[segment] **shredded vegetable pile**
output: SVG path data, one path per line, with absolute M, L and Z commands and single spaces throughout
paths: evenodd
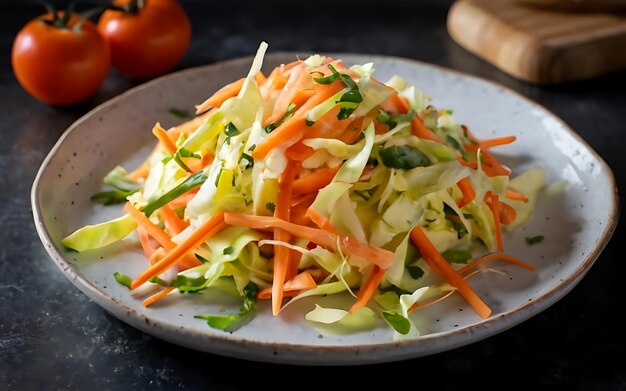
M 467 282 L 475 274 L 488 269 L 480 265 L 494 259 L 530 269 L 534 267 L 503 252 L 502 232 L 520 226 L 532 213 L 538 193 L 546 179 L 541 168 L 533 168 L 511 179 L 511 171 L 492 154 L 492 149 L 515 141 L 514 135 L 478 141 L 466 127 L 455 123 L 450 110 L 437 110 L 425 94 L 398 75 L 385 82 L 375 79 L 374 63 L 347 67 L 342 60 L 318 55 L 278 66 L 266 76 L 260 71 L 267 45 L 262 42 L 247 76 L 223 87 L 198 106 L 196 118 L 166 131 L 157 123 L 152 130 L 159 143 L 144 163 L 130 173 L 118 166 L 103 179 L 107 189 L 92 198 L 104 204 L 124 203 L 124 214 L 117 219 L 80 229 L 63 239 L 65 247 L 79 252 L 104 247 L 136 232 L 146 258 L 146 271 L 131 277 L 115 272 L 117 281 L 132 290 L 146 289 L 144 304 L 147 308 L 170 294 L 190 293 L 213 288 L 242 298 L 243 303 L 238 313 L 196 314 L 212 327 L 232 332 L 253 318 L 258 300 L 271 300 L 272 313 L 278 317 L 283 309 L 303 298 L 353 295 L 348 306 L 324 307 L 316 304 L 304 318 L 319 325 L 346 324 L 353 330 L 364 330 L 384 319 L 399 337 L 420 335 L 409 314 L 458 293 L 482 319 L 491 316 L 491 310 Z

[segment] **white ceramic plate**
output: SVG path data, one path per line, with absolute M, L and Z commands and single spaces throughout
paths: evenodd
M 60 239 L 83 225 L 103 221 L 122 214 L 120 206 L 96 206 L 88 198 L 101 189 L 101 179 L 111 168 L 120 163 L 131 169 L 147 155 L 154 143 L 150 130 L 157 120 L 168 126 L 176 122 L 167 109 L 174 107 L 190 110 L 222 85 L 245 75 L 251 62 L 249 57 L 176 73 L 135 88 L 91 111 L 71 126 L 46 158 L 33 185 L 32 202 L 35 223 L 41 239 L 52 259 L 73 284 L 114 316 L 156 337 L 195 349 L 247 359 L 295 364 L 359 364 L 400 360 L 439 352 L 480 340 L 509 328 L 549 307 L 574 287 L 586 273 L 610 238 L 617 221 L 617 194 L 611 170 L 593 150 L 561 120 L 540 106 L 507 89 L 487 81 L 412 60 L 368 55 L 334 55 L 350 64 L 374 61 L 379 79 L 386 80 L 395 73 L 401 75 L 433 97 L 436 107 L 453 109 L 457 121 L 468 125 L 479 138 L 513 134 L 519 137 L 517 143 L 499 149 L 503 162 L 513 168 L 515 175 L 534 165 L 540 165 L 546 170 L 549 183 L 564 179 L 570 183 L 567 191 L 555 197 L 541 195 L 534 217 L 522 228 L 505 236 L 505 251 L 537 266 L 535 272 L 508 265 L 497 265 L 507 276 L 489 272 L 473 278 L 471 284 L 494 312 L 489 319 L 481 320 L 458 296 L 414 313 L 414 319 L 424 336 L 411 340 L 393 341 L 391 329 L 383 323 L 372 331 L 347 335 L 323 336 L 302 318 L 313 306 L 313 301 L 303 301 L 274 318 L 265 301 L 251 322 L 232 334 L 212 329 L 192 315 L 216 312 L 220 309 L 236 310 L 239 304 L 211 294 L 171 295 L 148 310 L 125 288 L 116 283 L 112 275 L 115 270 L 134 277 L 147 265 L 134 237 L 102 250 L 78 254 L 64 251 Z M 265 70 L 296 58 L 294 53 L 267 56 Z M 529 246 L 523 238 L 537 235 L 545 235 L 543 243 Z

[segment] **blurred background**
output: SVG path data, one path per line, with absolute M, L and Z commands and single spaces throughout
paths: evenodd
M 36 172 L 49 150 L 68 126 L 95 106 L 141 83 L 111 69 L 97 93 L 79 104 L 61 107 L 45 105 L 34 99 L 19 85 L 11 68 L 10 49 L 18 31 L 31 19 L 45 12 L 40 4 L 23 1 L 0 1 L 0 160 L 0 356 L 0 389 L 155 389 L 202 388 L 226 390 L 243 388 L 241 380 L 224 374 L 222 368 L 233 368 L 239 378 L 256 379 L 259 388 L 276 381 L 278 372 L 336 388 L 369 385 L 373 378 L 387 380 L 389 388 L 404 384 L 417 388 L 437 383 L 442 389 L 479 386 L 496 389 L 533 387 L 582 390 L 626 390 L 626 339 L 622 330 L 623 277 L 625 270 L 620 242 L 625 239 L 623 225 L 619 225 L 612 240 L 589 273 L 571 293 L 548 310 L 510 330 L 472 345 L 425 358 L 368 367 L 342 368 L 319 368 L 287 367 L 236 360 L 193 351 L 152 338 L 109 315 L 79 291 L 56 269 L 38 239 L 32 221 L 29 193 Z M 440 65 L 498 82 L 547 107 L 573 127 L 611 166 L 621 189 L 626 182 L 624 107 L 626 103 L 626 72 L 615 70 L 583 80 L 543 84 L 526 82 L 463 47 L 450 36 L 447 23 L 453 0 L 403 1 L 255 1 L 179 0 L 191 20 L 192 36 L 188 51 L 172 71 L 214 63 L 221 60 L 252 55 L 262 40 L 268 41 L 271 51 L 371 53 L 405 57 Z M 625 16 L 614 9 L 607 17 L 624 20 Z M 626 55 L 624 43 L 621 50 L 613 50 L 616 59 Z M 62 9 L 68 2 L 54 1 Z

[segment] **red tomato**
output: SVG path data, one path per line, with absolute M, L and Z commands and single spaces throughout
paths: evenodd
M 49 13 L 36 18 L 25 25 L 15 38 L 12 49 L 12 62 L 13 70 L 19 82 L 25 90 L 37 99 L 47 104 L 60 105 L 75 104 L 89 97 L 100 87 L 106 76 L 110 65 L 110 54 L 108 45 L 97 29 L 95 25 L 87 20 L 77 26 L 80 19 L 77 15 L 72 15 L 65 27 L 58 27 L 50 24 L 54 16 Z M 58 18 L 63 16 L 60 12 Z
M 98 29 L 110 44 L 113 66 L 125 75 L 140 79 L 148 79 L 164 74 L 176 66 L 185 54 L 189 46 L 191 37 L 191 26 L 187 15 L 181 6 L 174 0 L 145 0 L 142 6 L 137 6 L 142 2 L 135 0 L 115 1 L 115 3 L 122 10 L 107 10 L 101 16 L 98 23 Z

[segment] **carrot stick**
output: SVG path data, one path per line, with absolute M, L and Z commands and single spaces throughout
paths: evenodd
M 166 130 L 161 127 L 160 123 L 157 122 L 153 128 L 152 132 L 157 138 L 164 147 L 170 154 L 174 154 L 177 150 L 175 142 L 171 139 Z
M 274 255 L 274 266 L 272 292 L 272 309 L 273 315 L 277 315 L 280 311 L 282 303 L 284 282 L 293 276 L 287 276 L 293 268 L 290 265 L 290 249 L 283 246 L 275 246 Z M 274 213 L 274 217 L 282 220 L 289 221 L 290 217 L 292 188 L 295 171 L 295 165 L 288 161 L 285 169 L 279 178 L 278 191 Z M 292 236 L 287 232 L 278 228 L 274 230 L 274 240 L 289 242 Z
M 293 96 L 291 103 L 293 103 L 296 107 L 297 108 L 301 107 L 310 98 L 315 94 L 315 90 L 311 89 L 307 89 L 299 91 Z
M 137 231 L 144 254 L 148 260 L 152 255 L 156 251 L 158 247 L 153 244 L 150 238 L 146 229 L 142 226 L 138 226 Z
M 181 232 L 189 226 L 189 223 L 181 220 L 168 203 L 159 209 L 159 213 L 163 221 L 164 221 L 165 227 L 173 236 Z
M 500 204 L 498 196 L 489 191 L 486 195 L 491 202 L 488 204 L 492 212 L 495 227 L 497 244 L 497 248 L 499 251 L 503 251 L 502 234 L 500 218 Z
M 260 71 L 255 75 L 255 80 L 259 86 L 262 86 L 267 80 L 267 79 L 264 74 Z
M 321 229 L 325 231 L 330 232 L 334 234 L 339 235 L 340 233 L 332 224 L 329 219 L 319 213 L 315 209 L 309 208 L 306 215 Z
M 466 205 L 473 201 L 476 195 L 475 191 L 466 177 L 457 182 L 457 186 L 458 186 L 463 196 L 461 200 L 457 202 L 459 209 Z
M 506 225 L 510 224 L 515 220 L 516 216 L 516 210 L 505 202 L 500 202 L 500 211 L 499 215 L 501 223 Z
M 183 259 L 184 255 L 189 251 L 198 247 L 205 241 L 222 230 L 227 226 L 224 222 L 224 213 L 222 212 L 211 218 L 203 224 L 182 243 L 178 245 L 171 250 L 159 261 L 146 270 L 131 283 L 131 290 L 135 289 L 143 284 L 153 277 L 160 274 Z
M 511 170 L 501 165 L 498 161 L 492 154 L 485 150 L 481 150 L 481 153 L 484 159 L 485 163 L 482 167 L 486 174 L 490 176 L 497 176 L 504 175 L 508 176 L 511 174 Z
M 348 313 L 353 313 L 367 304 L 373 295 L 376 291 L 386 271 L 375 265 L 370 275 L 366 281 L 361 286 L 357 295 L 357 299 L 350 309 Z
M 177 139 L 180 134 L 188 135 L 195 131 L 199 127 L 204 124 L 207 119 L 215 113 L 215 110 L 209 110 L 207 112 L 197 116 L 170 129 L 167 133 L 172 135 L 172 138 Z
M 312 193 L 315 193 L 332 182 L 332 180 L 341 167 L 336 167 L 319 169 L 302 178 L 296 179 L 293 184 L 293 195 L 300 195 Z
M 196 106 L 196 113 L 198 114 L 203 112 L 213 107 L 219 107 L 229 98 L 237 96 L 244 84 L 245 78 L 242 78 L 225 86 L 220 89 L 202 103 Z
M 425 308 L 429 306 L 433 305 L 447 298 L 454 293 L 454 289 L 448 292 L 448 293 L 430 301 L 423 303 L 415 303 L 409 308 L 408 313 L 410 313 L 417 309 Z
M 507 190 L 504 196 L 509 199 L 524 202 L 524 203 L 528 202 L 528 198 L 524 195 L 520 193 L 516 192 L 512 190 Z
M 466 148 L 469 150 L 481 148 L 482 149 L 487 149 L 492 147 L 510 144 L 516 141 L 516 136 L 505 136 L 484 140 L 478 142 L 478 145 L 468 145 Z
M 360 243 L 352 237 L 345 235 L 338 235 L 323 230 L 295 224 L 273 217 L 263 216 L 247 215 L 230 212 L 224 212 L 224 220 L 228 225 L 238 226 L 267 231 L 271 231 L 277 228 L 283 229 L 293 235 L 307 240 L 328 249 L 337 250 L 338 243 L 346 252 L 360 257 L 366 259 L 384 269 L 388 268 L 391 264 L 393 260 L 393 253 L 390 251 Z
M 490 260 L 497 259 L 516 264 L 525 268 L 529 270 L 535 270 L 534 266 L 520 260 L 512 256 L 504 254 L 491 253 L 479 258 L 472 262 L 466 265 L 457 272 L 463 274 L 473 269 L 479 265 L 485 262 Z
M 381 104 L 381 108 L 386 111 L 399 114 L 403 114 L 407 113 L 410 109 L 409 105 L 405 98 L 401 96 L 397 93 L 394 93 L 389 96 L 389 98 Z
M 257 146 L 252 153 L 253 157 L 262 161 L 272 149 L 284 142 L 294 142 L 300 139 L 308 130 L 305 119 L 306 113 L 314 107 L 321 103 L 342 89 L 342 84 L 337 82 L 324 86 L 302 106 L 296 111 L 292 117 L 287 120 L 266 137 Z
M 151 221 L 142 213 L 134 207 L 129 203 L 125 203 L 124 210 L 131 215 L 138 225 L 144 228 L 150 236 L 154 238 L 160 245 L 167 249 L 171 248 L 173 243 L 168 235 L 159 227 Z
M 146 179 L 149 173 L 149 168 L 147 164 L 142 164 L 142 165 L 138 167 L 138 168 L 127 175 L 127 178 L 131 180 L 135 181 L 139 179 Z
M 311 156 L 316 152 L 312 148 L 307 146 L 300 141 L 299 141 L 294 144 L 285 150 L 285 155 L 288 159 L 302 162 Z
M 420 118 L 416 116 L 411 121 L 411 128 L 412 134 L 420 138 L 435 141 L 441 141 L 430 129 L 425 126 Z
M 311 274 L 307 271 L 303 271 L 288 281 L 284 283 L 283 290 L 283 295 L 286 296 L 290 293 L 294 295 L 298 294 L 300 291 L 310 289 L 317 287 L 317 285 Z M 262 289 L 257 295 L 257 298 L 262 299 L 268 299 L 272 297 L 272 287 Z
M 273 111 L 266 121 L 264 125 L 272 124 L 280 119 L 287 110 L 288 106 L 292 102 L 295 95 L 304 85 L 307 79 L 312 80 L 311 75 L 305 71 L 305 67 L 300 65 L 293 68 L 288 80 L 284 87 L 281 90 L 275 102 Z
M 310 193 L 292 201 L 291 222 L 299 225 L 308 226 L 311 222 L 310 218 L 307 215 L 308 209 L 315 199 L 318 193 Z
M 150 236 L 157 240 L 162 247 L 169 251 L 177 246 L 164 231 L 147 218 L 144 214 L 140 212 L 129 203 L 127 203 L 124 208 L 135 220 L 139 226 L 141 226 L 145 228 Z M 186 255 L 179 265 L 182 270 L 196 266 L 198 266 L 202 263 L 192 255 Z
M 182 194 L 178 197 L 168 203 L 173 209 L 176 209 L 182 207 L 186 207 L 189 201 L 194 198 L 197 193 L 198 192 L 200 187 L 197 187 L 187 192 Z
M 166 296 L 175 289 L 177 288 L 174 287 L 166 287 L 166 288 L 149 297 L 145 299 L 142 303 L 144 307 L 148 307 L 153 304 L 160 300 Z
M 340 111 L 340 107 L 336 106 L 330 110 L 319 118 L 312 126 L 310 126 L 306 133 L 306 138 L 338 138 L 339 135 L 343 133 L 345 129 L 350 123 L 350 121 L 344 120 L 338 122 L 337 116 Z
M 439 274 L 449 283 L 458 290 L 463 297 L 478 314 L 481 318 L 486 318 L 490 316 L 491 310 L 480 298 L 458 272 L 453 269 L 445 258 L 440 254 L 436 248 L 428 238 L 420 226 L 417 226 L 411 231 L 410 236 L 412 240 L 425 260 L 434 271 Z
M 457 156 L 457 161 L 463 166 L 468 167 L 472 169 L 477 169 L 478 165 L 477 162 L 468 162 L 464 160 L 461 156 Z

